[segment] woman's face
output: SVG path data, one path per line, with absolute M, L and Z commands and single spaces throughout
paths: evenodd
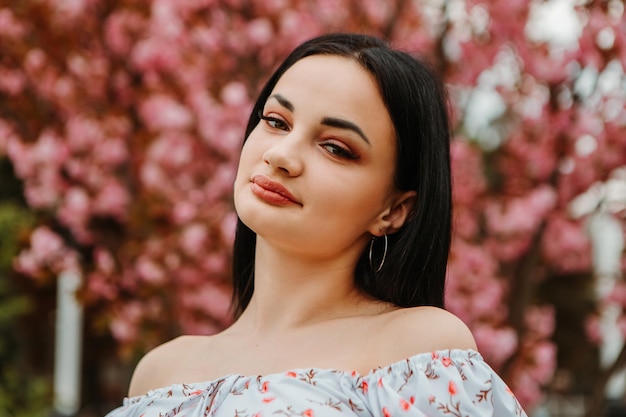
M 261 120 L 249 136 L 242 150 L 234 191 L 236 209 L 241 220 L 262 238 L 285 249 L 318 258 L 331 256 L 351 249 L 360 252 L 372 234 L 381 235 L 382 219 L 398 194 L 393 187 L 396 152 L 394 128 L 373 77 L 357 63 L 347 58 L 329 55 L 314 55 L 298 61 L 281 77 L 264 106 Z

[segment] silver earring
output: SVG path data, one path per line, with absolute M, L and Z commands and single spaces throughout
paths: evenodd
M 369 251 L 369 257 L 370 267 L 377 273 L 380 271 L 384 264 L 386 258 L 388 247 L 388 238 L 386 232 L 384 235 L 384 244 L 385 242 L 383 256 L 380 264 L 378 268 L 374 268 L 372 257 L 374 241 L 376 240 L 376 236 L 371 239 Z

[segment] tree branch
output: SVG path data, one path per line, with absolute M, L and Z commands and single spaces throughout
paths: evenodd
M 593 417 L 601 415 L 605 400 L 605 392 L 606 386 L 612 376 L 626 365 L 626 344 L 625 344 L 613 364 L 601 372 L 596 382 L 594 392 L 593 392 L 589 406 L 586 411 L 585 417 Z

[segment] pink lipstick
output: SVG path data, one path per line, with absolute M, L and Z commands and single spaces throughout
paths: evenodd
M 294 204 L 301 205 L 291 193 L 281 184 L 272 180 L 268 177 L 263 175 L 254 175 L 251 179 L 251 188 L 254 195 L 271 204 L 279 205 Z

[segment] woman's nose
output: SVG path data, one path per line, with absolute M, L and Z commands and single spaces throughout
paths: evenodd
M 282 138 L 265 152 L 263 155 L 263 161 L 273 169 L 276 170 L 285 175 L 292 176 L 297 176 L 301 174 L 303 169 L 302 150 L 297 140 L 288 136 Z

